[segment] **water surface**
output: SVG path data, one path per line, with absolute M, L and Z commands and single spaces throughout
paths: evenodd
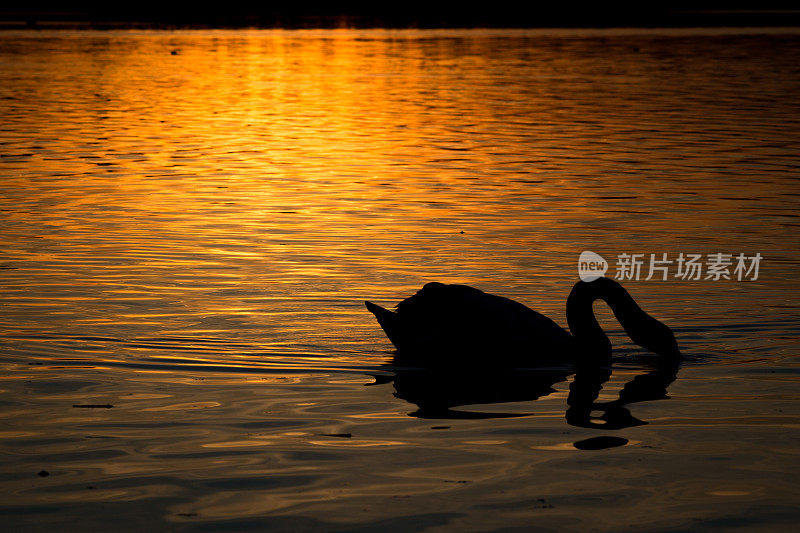
M 210 530 L 588 530 L 788 530 L 797 518 L 797 394 L 800 161 L 800 36 L 796 30 L 432 30 L 0 32 L 0 236 L 0 363 L 2 367 L 0 440 L 4 522 L 28 529 Z M 596 306 L 615 343 L 614 367 L 574 377 L 570 368 L 526 369 L 507 375 L 423 375 L 391 366 L 392 348 L 361 302 L 396 303 L 429 281 L 464 283 L 524 302 L 565 326 L 564 301 L 577 277 L 577 256 L 588 248 L 614 262 L 620 253 L 763 255 L 757 280 L 624 280 L 643 308 L 673 327 L 686 359 L 674 369 L 628 342 L 606 308 Z M 413 402 L 434 393 L 468 403 L 433 415 Z

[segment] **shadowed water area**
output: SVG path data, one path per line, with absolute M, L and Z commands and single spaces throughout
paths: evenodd
M 2 523 L 22 530 L 209 531 L 249 530 L 432 531 L 542 530 L 551 531 L 792 530 L 798 518 L 798 384 L 800 257 L 800 32 L 791 29 L 590 30 L 0 31 L 0 481 Z M 466 284 L 522 302 L 566 327 L 565 300 L 577 278 L 577 256 L 588 249 L 605 257 L 612 278 L 619 254 L 645 254 L 641 278 L 620 281 L 645 310 L 672 328 L 685 359 L 678 365 L 633 345 L 604 303 L 594 307 L 614 346 L 612 366 L 493 369 L 491 352 L 476 373 L 451 367 L 427 371 L 393 364 L 394 349 L 362 301 L 390 307 L 431 281 Z M 693 279 L 648 274 L 650 254 L 675 260 L 681 254 L 762 254 L 758 279 Z

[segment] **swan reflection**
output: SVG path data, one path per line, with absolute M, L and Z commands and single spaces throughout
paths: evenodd
M 503 412 L 499 410 L 471 409 L 458 409 L 459 407 L 533 401 L 547 396 L 556 391 L 553 386 L 574 376 L 569 387 L 565 417 L 570 426 L 614 430 L 647 424 L 632 415 L 627 406 L 639 402 L 668 398 L 667 388 L 676 379 L 680 363 L 677 359 L 659 357 L 624 386 L 615 401 L 597 402 L 602 386 L 612 377 L 612 367 L 602 365 L 581 364 L 573 367 L 529 369 L 485 369 L 481 371 L 447 370 L 439 368 L 429 369 L 394 368 L 395 375 L 376 377 L 376 383 L 393 382 L 395 396 L 417 406 L 410 416 L 429 419 L 480 419 L 531 416 L 533 412 Z

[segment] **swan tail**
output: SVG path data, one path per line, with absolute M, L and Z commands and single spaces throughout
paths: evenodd
M 374 314 L 379 324 L 386 334 L 389 339 L 395 346 L 399 348 L 398 341 L 399 343 L 398 318 L 396 313 L 386 309 L 369 301 L 365 301 L 365 305 L 369 311 Z

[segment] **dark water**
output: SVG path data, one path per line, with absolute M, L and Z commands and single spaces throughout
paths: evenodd
M 0 32 L 0 236 L 0 366 L 1 522 L 22 530 L 460 530 L 657 531 L 688 530 L 794 530 L 800 496 L 797 483 L 800 224 L 800 34 L 795 30 L 682 30 L 414 31 Z M 686 357 L 681 366 L 668 365 L 630 343 L 605 307 L 595 307 L 615 344 L 614 365 L 574 376 L 571 367 L 496 372 L 427 374 L 391 366 L 392 348 L 361 302 L 395 303 L 431 280 L 465 283 L 524 302 L 565 326 L 564 307 L 583 249 L 600 253 L 615 267 L 619 254 L 645 253 L 642 277 L 622 282 L 645 309 L 671 326 Z M 758 279 L 726 279 L 691 279 L 646 277 L 649 256 L 762 254 Z M 452 404 L 450 411 L 425 410 L 432 398 Z

